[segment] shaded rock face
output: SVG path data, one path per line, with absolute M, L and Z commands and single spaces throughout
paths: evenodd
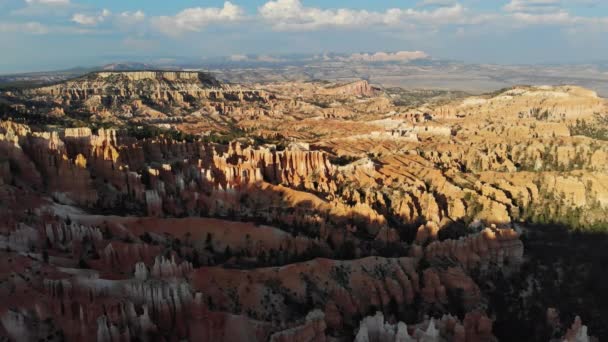
M 448 240 L 440 242 L 436 241 L 428 245 L 425 249 L 425 258 L 430 260 L 446 258 L 455 259 L 466 268 L 478 268 L 487 269 L 491 263 L 501 268 L 506 264 L 513 265 L 515 268 L 523 262 L 524 248 L 523 243 L 520 241 L 519 236 L 514 230 L 506 229 L 493 229 L 487 228 L 477 235 L 470 235 L 465 238 L 458 240 Z
M 372 307 L 388 307 L 392 301 L 399 307 L 413 304 L 414 297 L 419 287 L 419 277 L 414 268 L 414 259 L 396 259 L 368 258 L 349 262 L 342 262 L 324 259 L 317 259 L 306 263 L 294 264 L 276 269 L 264 269 L 242 272 L 212 268 L 201 268 L 193 274 L 193 286 L 198 289 L 207 289 L 206 294 L 217 308 L 247 312 L 255 317 L 266 319 L 288 319 L 299 315 L 298 310 L 305 310 L 309 307 L 329 305 L 337 309 L 338 314 L 328 322 L 329 327 L 336 329 L 345 324 L 349 325 L 354 324 L 354 318 L 363 314 Z M 382 279 L 385 273 L 395 275 L 389 279 Z M 323 303 L 322 297 L 330 299 L 327 303 Z M 223 285 L 218 287 L 215 283 Z
M 258 341 L 324 341 L 329 331 L 356 328 L 359 319 L 372 309 L 400 312 L 420 310 L 420 301 L 425 305 L 448 305 L 447 293 L 457 289 L 464 295 L 456 299 L 471 308 L 480 305 L 479 291 L 462 266 L 445 269 L 432 267 L 419 274 L 419 257 L 393 258 L 371 257 L 349 261 L 322 259 L 292 263 L 279 267 L 244 270 L 226 268 L 222 266 L 200 267 L 201 258 L 192 258 L 198 243 L 205 246 L 199 253 L 209 253 L 212 258 L 226 258 L 228 248 L 247 259 L 248 249 L 263 237 L 263 245 L 277 246 L 277 240 L 288 239 L 287 244 L 264 254 L 280 254 L 278 263 L 289 263 L 287 250 L 297 249 L 297 237 L 280 237 L 277 231 L 259 232 L 266 228 L 199 219 L 188 225 L 191 219 L 179 220 L 116 218 L 74 214 L 69 223 L 50 215 L 42 215 L 48 224 L 34 228 L 23 226 L 9 233 L 12 248 L 22 245 L 24 251 L 40 250 L 28 257 L 10 252 L 2 252 L 1 274 L 21 274 L 22 278 L 6 277 L 9 286 L 1 291 L 17 291 L 0 309 L 4 312 L 2 323 L 7 334 L 14 337 L 27 329 L 26 337 L 43 336 L 47 331 L 59 331 L 66 340 L 79 340 L 92 336 L 101 341 L 111 341 L 159 336 L 206 340 L 235 341 L 244 339 Z M 437 322 L 438 331 L 462 333 L 454 318 L 447 317 Z M 210 235 L 195 228 L 217 224 Z M 427 333 L 435 331 L 424 324 L 419 327 Z M 15 305 L 27 311 L 9 311 Z M 427 336 L 410 331 L 409 336 Z M 488 329 L 473 328 L 476 334 Z M 215 249 L 222 250 L 222 243 L 228 247 L 216 254 Z M 252 254 L 261 257 L 262 250 Z

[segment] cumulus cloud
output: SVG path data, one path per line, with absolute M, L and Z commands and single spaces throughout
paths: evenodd
M 222 8 L 205 8 L 199 7 L 186 9 L 173 16 L 164 16 L 153 18 L 152 21 L 153 26 L 161 32 L 167 35 L 174 36 L 180 35 L 187 32 L 200 32 L 206 25 L 241 21 L 244 17 L 244 12 L 242 8 L 226 0 Z
M 504 6 L 504 10 L 511 12 L 552 12 L 560 10 L 561 0 L 512 0 Z
M 541 13 L 537 14 L 533 13 L 514 13 L 512 16 L 517 22 L 522 23 L 536 25 L 544 24 L 555 25 L 567 25 L 572 24 L 578 21 L 577 17 L 572 17 L 568 12 L 564 11 L 559 11 L 551 13 Z
M 323 9 L 312 7 L 305 7 L 300 0 L 275 0 L 269 1 L 259 8 L 259 14 L 266 21 L 270 23 L 275 30 L 283 31 L 306 30 L 317 30 L 323 28 L 347 28 L 377 26 L 395 26 L 412 23 L 425 25 L 463 23 L 467 21 L 465 9 L 461 4 L 454 3 L 450 6 L 441 6 L 432 10 L 403 9 L 395 8 L 381 12 L 362 10 L 356 10 L 344 8 L 336 9 Z
M 120 13 L 120 15 L 119 15 L 121 19 L 137 21 L 141 21 L 145 19 L 145 17 L 146 17 L 144 12 L 140 10 L 133 12 L 128 11 Z
M 304 7 L 299 0 L 278 0 L 265 3 L 259 10 L 261 17 L 273 25 L 276 30 L 312 30 L 324 27 L 337 26 L 354 26 L 366 23 L 371 24 L 388 18 L 388 16 L 379 13 L 362 10 L 359 11 L 347 9 L 327 10 L 316 8 Z
M 107 30 L 104 32 L 111 32 L 116 30 L 128 33 L 132 35 L 142 35 L 147 25 L 145 20 L 146 16 L 144 12 L 140 10 L 132 12 L 130 11 L 114 14 L 110 10 L 104 9 L 100 13 L 96 14 L 74 13 L 71 18 L 71 21 L 81 27 L 96 27 L 97 33 L 101 32 L 98 27 L 101 26 Z
M 107 17 L 111 16 L 111 12 L 105 8 L 100 14 L 96 15 L 89 15 L 82 13 L 77 13 L 72 16 L 71 21 L 80 25 L 89 26 L 94 26 L 104 21 Z
M 349 60 L 354 61 L 371 62 L 408 62 L 414 60 L 425 59 L 430 57 L 425 52 L 419 51 L 401 51 L 393 53 L 379 52 L 372 54 L 353 54 L 346 59 Z
M 504 10 L 511 13 L 507 14 L 507 18 L 512 20 L 512 23 L 517 26 L 536 25 L 547 25 L 561 27 L 570 30 L 576 26 L 578 30 L 593 29 L 608 30 L 608 17 L 589 17 L 573 15 L 564 8 L 563 3 L 580 4 L 594 4 L 595 0 L 511 0 L 508 4 L 503 7 Z
M 99 21 L 98 22 L 98 18 L 99 17 L 86 15 L 86 14 L 77 13 L 72 16 L 72 17 L 71 21 L 77 23 L 81 25 L 96 25 Z
M 523 12 L 513 13 L 511 16 L 515 23 L 521 25 L 548 25 L 555 26 L 566 29 L 570 31 L 574 29 L 578 32 L 591 31 L 608 31 L 608 17 L 591 17 L 573 16 L 568 11 L 560 10 L 555 12 L 541 13 L 521 13 Z
M 444 28 L 461 35 L 523 28 L 534 25 L 554 26 L 561 29 L 582 31 L 590 29 L 608 31 L 608 17 L 596 16 L 578 16 L 568 11 L 570 5 L 597 4 L 599 0 L 510 0 L 501 8 L 492 11 L 466 7 L 458 0 L 419 0 L 413 8 L 393 8 L 381 11 L 346 8 L 327 8 L 306 6 L 302 0 L 267 0 L 257 9 L 257 13 L 246 14 L 243 8 L 236 4 L 240 0 L 225 1 L 223 6 L 186 8 L 173 15 L 149 17 L 142 11 L 115 13 L 101 9 L 96 12 L 81 12 L 87 7 L 79 7 L 68 0 L 22 0 L 29 5 L 22 9 L 31 16 L 33 9 L 46 16 L 52 13 L 69 20 L 74 24 L 70 27 L 52 26 L 37 29 L 41 32 L 45 30 L 68 32 L 112 32 L 121 31 L 138 38 L 149 37 L 150 32 L 155 31 L 174 38 L 187 33 L 199 32 L 210 26 L 228 26 L 246 21 L 260 31 L 268 27 L 275 31 L 364 30 L 382 30 L 388 33 L 402 35 L 415 32 L 417 36 L 426 33 L 435 34 Z M 376 58 L 394 60 L 408 57 L 392 54 L 360 56 L 360 60 Z M 103 26 L 106 30 L 102 31 L 98 26 Z M 30 31 L 36 31 L 34 26 Z

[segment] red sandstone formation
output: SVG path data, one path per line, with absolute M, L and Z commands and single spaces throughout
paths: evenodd
M 392 300 L 399 305 L 410 305 L 419 289 L 418 276 L 414 269 L 413 260 L 407 258 L 390 260 L 379 258 L 368 258 L 349 262 L 342 262 L 322 259 L 300 264 L 295 264 L 275 269 L 261 269 L 243 272 L 238 272 L 217 268 L 199 268 L 193 275 L 193 287 L 207 290 L 206 294 L 215 306 L 230 310 L 246 311 L 255 317 L 264 317 L 268 319 L 283 319 L 293 314 L 294 307 L 284 304 L 289 302 L 299 305 L 311 305 L 325 296 L 332 298 L 331 303 L 338 308 L 339 316 L 335 321 L 331 320 L 328 324 L 339 324 L 335 328 L 346 322 L 351 322 L 355 315 L 363 313 L 371 307 L 387 307 Z M 394 278 L 383 278 L 383 274 L 394 274 Z
M 323 89 L 322 94 L 333 95 L 368 96 L 372 96 L 376 94 L 376 92 L 372 86 L 366 81 L 358 81 L 344 85 L 333 87 Z
M 506 263 L 518 265 L 522 262 L 523 254 L 523 245 L 518 238 L 518 234 L 513 230 L 507 229 L 486 228 L 479 234 L 469 236 L 459 240 L 449 240 L 441 242 L 433 242 L 425 248 L 425 258 L 429 260 L 441 258 L 451 258 L 456 260 L 466 269 L 477 267 L 485 269 L 491 264 L 495 264 L 499 267 Z

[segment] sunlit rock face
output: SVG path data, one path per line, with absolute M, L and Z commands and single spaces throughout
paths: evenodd
M 159 103 L 169 101 L 180 103 L 184 102 L 188 97 L 197 98 L 208 95 L 214 87 L 219 88 L 220 84 L 212 78 L 198 72 L 169 72 L 140 71 L 136 72 L 104 72 L 94 73 L 81 78 L 57 85 L 40 88 L 27 93 L 45 98 L 63 98 L 63 104 L 81 103 L 86 106 L 97 104 L 108 106 L 117 106 L 131 99 L 138 99 L 140 95 Z
M 325 88 L 322 93 L 329 95 L 335 95 L 358 96 L 373 96 L 377 94 L 376 90 L 366 81 L 357 81 L 355 82 L 335 87 Z

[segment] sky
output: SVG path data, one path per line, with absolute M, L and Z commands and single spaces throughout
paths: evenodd
M 102 0 L 0 0 L 0 73 L 49 70 L 124 61 L 151 61 L 187 58 L 194 60 L 220 56 L 233 56 L 235 60 L 251 54 L 268 56 L 302 54 L 416 51 L 432 58 L 455 60 L 471 63 L 522 64 L 559 63 L 583 63 L 608 61 L 608 0 L 309 0 Z

